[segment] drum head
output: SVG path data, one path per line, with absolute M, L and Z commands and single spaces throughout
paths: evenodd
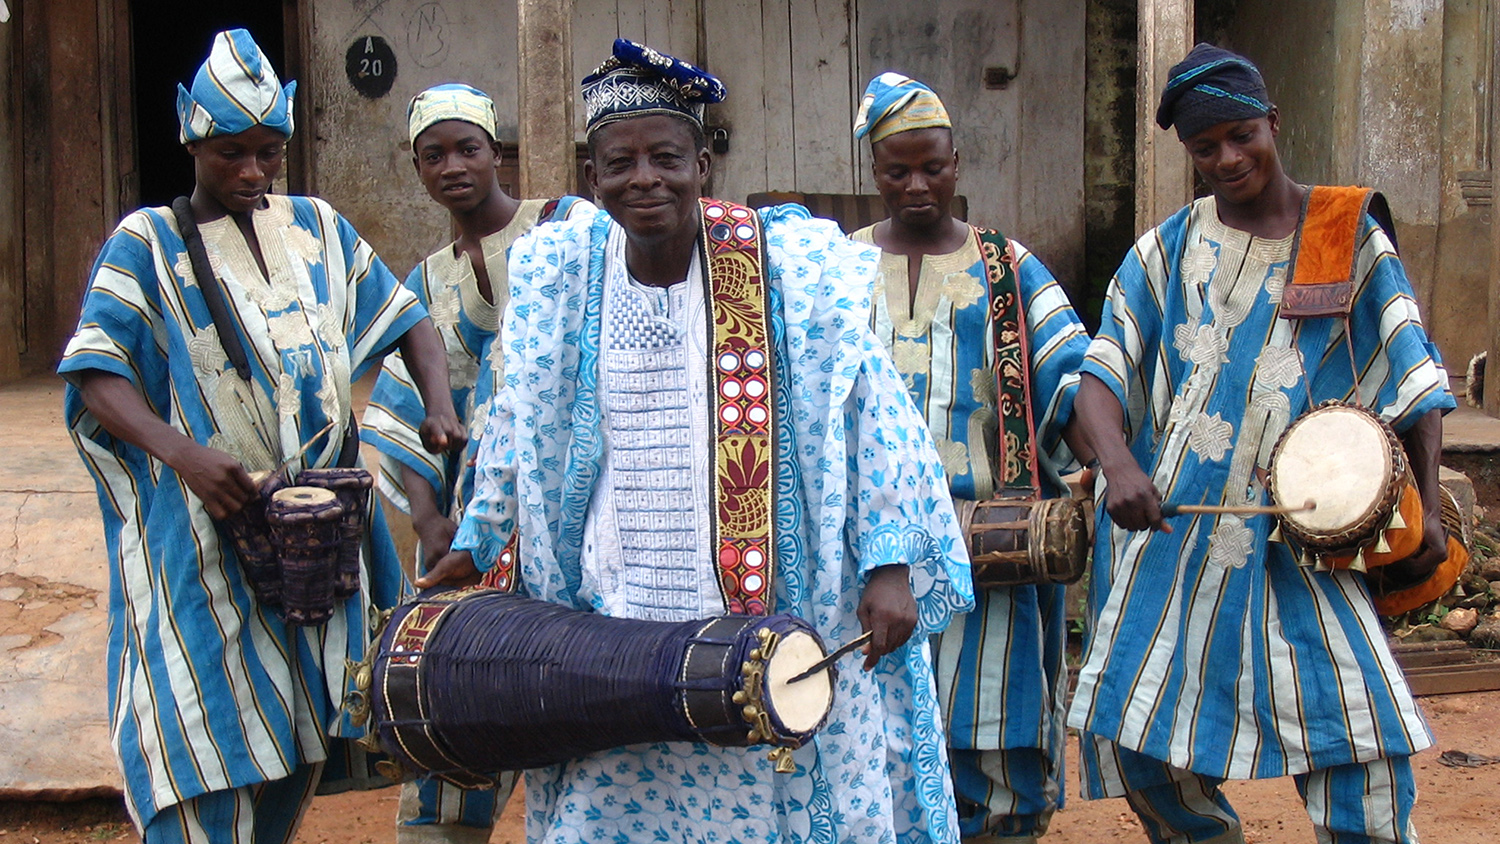
M 336 503 L 337 497 L 332 491 L 315 487 L 298 486 L 285 488 L 274 493 L 272 500 L 274 504 L 284 508 L 320 508 Z
M 805 632 L 795 631 L 784 635 L 769 659 L 766 670 L 766 696 L 783 725 L 794 733 L 810 733 L 817 729 L 829 711 L 832 701 L 831 672 L 825 670 L 797 683 L 788 684 L 787 680 L 802 672 L 827 655 L 817 639 Z
M 1271 461 L 1272 493 L 1277 506 L 1300 507 L 1310 499 L 1316 503 L 1316 509 L 1288 514 L 1281 518 L 1301 532 L 1315 536 L 1340 534 L 1367 521 L 1374 512 L 1387 505 L 1388 492 L 1394 471 L 1390 442 L 1384 428 L 1366 411 L 1351 407 L 1336 406 L 1317 409 L 1293 423 L 1285 432 Z

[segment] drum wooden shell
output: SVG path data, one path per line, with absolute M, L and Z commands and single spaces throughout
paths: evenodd
M 372 667 L 365 672 L 372 735 L 404 768 L 471 788 L 492 786 L 501 771 L 542 767 L 613 747 L 660 741 L 706 742 L 724 746 L 776 745 L 773 756 L 780 763 L 820 729 L 832 705 L 833 679 L 827 671 L 789 687 L 784 681 L 826 654 L 820 637 L 806 622 L 791 616 L 730 616 L 678 623 L 613 618 L 498 591 L 465 589 L 430 592 L 396 609 L 379 635 Z
M 359 467 L 331 467 L 302 470 L 297 477 L 297 485 L 326 489 L 335 493 L 344 509 L 340 527 L 341 538 L 334 592 L 335 599 L 343 599 L 360 591 L 360 553 L 364 535 L 373 479 L 368 471 Z
M 323 624 L 332 617 L 335 605 L 334 590 L 341 537 L 343 507 L 334 493 L 328 490 L 310 487 L 292 486 L 280 490 L 273 495 L 267 509 L 267 518 L 281 563 L 281 598 L 285 620 L 290 624 L 308 626 Z
M 272 496 L 288 484 L 285 473 L 266 471 L 249 473 L 258 490 L 257 497 L 223 521 L 223 527 L 239 561 L 244 575 L 258 602 L 268 606 L 279 606 L 281 599 L 281 575 L 280 562 L 267 520 L 267 507 Z
M 1297 547 L 1321 556 L 1332 567 L 1348 567 L 1357 553 L 1376 544 L 1399 506 L 1407 517 L 1407 535 L 1391 543 L 1402 547 L 1394 553 L 1365 558 L 1366 565 L 1380 565 L 1405 557 L 1420 543 L 1421 523 L 1420 504 L 1402 445 L 1391 427 L 1366 408 L 1337 401 L 1328 401 L 1294 421 L 1279 437 L 1270 458 L 1270 492 L 1274 505 L 1298 508 L 1310 499 L 1318 505 L 1313 511 L 1285 514 L 1279 518 L 1282 535 Z
M 998 498 L 989 501 L 973 503 L 963 502 L 961 519 L 967 514 L 966 535 L 968 539 L 975 587 L 979 589 L 1045 583 L 1067 584 L 1079 580 L 1085 572 L 1089 550 L 1088 522 L 1083 502 L 1072 498 L 1032 499 Z

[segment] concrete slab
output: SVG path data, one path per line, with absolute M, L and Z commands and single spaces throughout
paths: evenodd
M 49 375 L 0 388 L 0 579 L 0 748 L 0 797 L 64 799 L 117 793 L 120 779 L 109 747 L 105 684 L 107 577 L 102 529 L 93 483 L 81 462 L 62 422 L 62 381 Z
M 1462 404 L 1443 418 L 1443 450 L 1445 454 L 1471 452 L 1500 452 L 1500 418 L 1490 416 L 1478 409 Z

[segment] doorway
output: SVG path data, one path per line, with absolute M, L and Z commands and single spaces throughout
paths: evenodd
M 208 55 L 214 34 L 226 29 L 244 28 L 250 31 L 283 81 L 296 77 L 301 68 L 288 66 L 285 42 L 287 27 L 284 6 L 294 6 L 292 0 L 264 0 L 231 4 L 203 3 L 199 0 L 134 0 L 131 5 L 133 84 L 133 112 L 136 140 L 135 146 L 140 206 L 168 205 L 173 198 L 190 193 L 194 183 L 192 159 L 179 141 L 179 124 L 176 112 L 176 85 L 190 86 L 197 69 Z

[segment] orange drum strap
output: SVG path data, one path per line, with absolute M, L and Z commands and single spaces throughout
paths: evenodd
M 985 264 L 994 337 L 994 361 L 997 384 L 997 412 L 999 420 L 996 484 L 999 490 L 1026 491 L 1036 498 L 1041 496 L 1032 393 L 1028 332 L 1014 255 L 1007 238 L 998 231 L 974 228 Z
M 1368 188 L 1315 186 L 1306 194 L 1292 249 L 1290 279 L 1283 291 L 1280 316 L 1293 319 L 1341 316 L 1347 315 L 1352 304 L 1353 278 L 1360 231 L 1364 217 L 1374 198 L 1383 208 L 1385 200 Z

